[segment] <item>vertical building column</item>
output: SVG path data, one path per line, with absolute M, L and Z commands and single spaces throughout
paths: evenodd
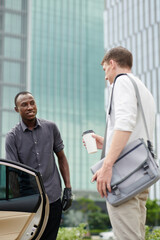
M 32 19 L 31 2 L 31 0 L 28 0 L 27 3 L 28 4 L 27 9 L 27 56 L 26 60 L 27 58 L 26 71 L 26 75 L 27 77 L 26 76 L 27 82 L 26 87 L 28 91 L 31 91 L 31 42 L 32 30 L 31 25 Z
M 7 0 L 0 0 L 0 157 L 4 157 L 4 139 L 7 132 L 17 123 L 18 117 L 14 111 L 14 97 L 18 91 L 26 90 L 26 74 L 27 58 L 26 54 L 27 50 L 27 21 L 28 15 L 27 13 L 28 9 L 27 7 L 28 1 L 21 0 L 16 2 Z

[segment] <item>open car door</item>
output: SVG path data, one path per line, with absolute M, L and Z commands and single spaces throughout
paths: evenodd
M 44 231 L 48 218 L 49 212 L 49 203 L 48 198 L 45 192 L 41 177 L 39 173 L 33 169 L 25 165 L 11 161 L 0 159 L 0 239 L 5 240 L 25 240 L 34 239 L 38 240 L 41 236 Z

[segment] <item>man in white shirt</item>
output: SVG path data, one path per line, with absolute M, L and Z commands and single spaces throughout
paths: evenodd
M 108 119 L 108 123 L 106 147 L 106 154 L 104 163 L 101 169 L 93 176 L 92 181 L 97 181 L 97 189 L 101 196 L 102 197 L 107 197 L 106 187 L 111 192 L 111 186 L 110 186 L 112 174 L 112 168 L 114 163 L 127 143 L 138 138 L 143 138 L 146 142 L 147 138 L 142 118 L 137 101 L 134 87 L 128 76 L 123 74 L 129 74 L 135 81 L 138 87 L 149 132 L 150 140 L 152 143 L 155 124 L 155 104 L 152 95 L 141 81 L 131 73 L 133 58 L 131 52 L 122 47 L 116 47 L 107 52 L 103 59 L 101 64 L 105 73 L 105 79 L 109 81 L 110 85 L 112 86 L 116 78 L 112 100 L 111 109 L 112 109 L 110 117 Z M 125 203 L 124 203 L 117 207 L 113 207 L 107 201 L 107 208 L 114 233 L 118 240 L 145 240 L 145 232 L 146 210 L 145 206 L 148 195 L 148 190 L 146 190 Z M 94 134 L 93 136 L 96 140 L 98 149 L 102 149 L 103 143 L 103 137 Z

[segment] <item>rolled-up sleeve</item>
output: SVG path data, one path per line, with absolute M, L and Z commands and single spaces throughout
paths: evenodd
M 6 135 L 5 142 L 5 157 L 7 160 L 11 160 L 14 161 L 19 162 L 18 153 L 17 155 L 17 150 L 15 142 L 15 139 L 13 133 L 9 133 Z
M 62 150 L 63 150 L 64 147 L 63 140 L 62 140 L 60 132 L 57 126 L 56 125 L 55 123 L 54 125 L 53 133 L 54 135 L 54 144 L 53 149 L 55 153 L 60 152 Z
M 115 123 L 114 130 L 129 131 L 131 131 L 132 132 L 136 124 L 137 112 L 137 102 L 136 95 L 134 87 L 132 83 L 128 78 L 127 76 L 122 76 L 117 79 L 114 89 L 114 98 L 115 118 Z

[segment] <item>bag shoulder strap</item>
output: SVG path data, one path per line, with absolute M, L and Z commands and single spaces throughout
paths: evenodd
M 137 100 L 138 103 L 140 108 L 143 120 L 143 121 L 145 128 L 147 136 L 148 141 L 149 139 L 149 134 L 146 121 L 144 113 L 142 104 L 138 88 L 136 83 L 132 77 L 130 75 L 126 74 L 128 76 L 132 83 L 135 89 Z

